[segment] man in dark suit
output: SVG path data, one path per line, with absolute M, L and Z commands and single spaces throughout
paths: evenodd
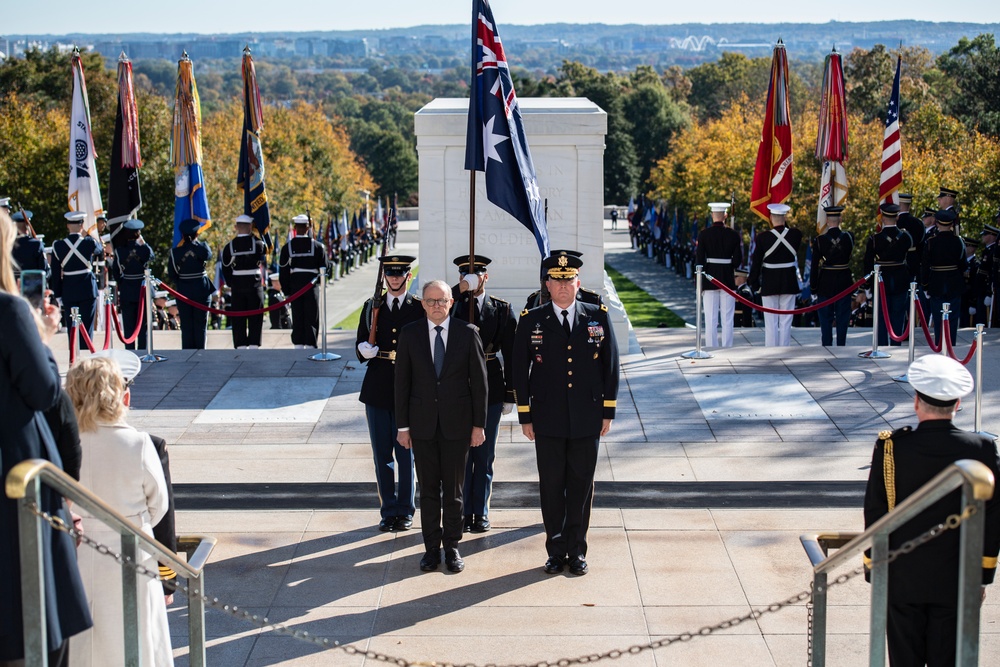
M 850 261 L 854 246 L 853 235 L 840 229 L 842 206 L 824 207 L 827 223 L 827 230 L 813 240 L 812 264 L 810 270 L 810 288 L 820 301 L 824 301 L 842 292 L 853 284 L 850 266 Z M 822 346 L 833 346 L 833 321 L 836 320 L 837 336 L 836 341 L 838 346 L 845 346 L 851 310 L 851 296 L 847 295 L 833 304 L 825 306 L 818 311 L 821 332 Z
M 587 534 L 593 497 L 593 487 L 600 437 L 608 433 L 615 414 L 619 377 L 618 351 L 606 306 L 588 304 L 575 299 L 579 284 L 578 270 L 583 261 L 567 253 L 552 255 L 543 262 L 551 302 L 522 313 L 516 330 L 514 352 L 514 384 L 520 424 L 525 437 L 535 442 L 542 516 L 546 534 L 547 560 L 543 570 L 550 574 L 561 572 L 568 561 L 570 572 L 575 575 L 587 574 Z
M 769 204 L 771 230 L 757 234 L 749 279 L 752 290 L 760 294 L 763 307 L 786 311 L 794 309 L 796 296 L 801 292 L 798 280 L 798 265 L 797 252 L 802 240 L 802 232 L 786 225 L 786 217 L 790 210 L 790 206 L 783 204 Z M 787 346 L 791 344 L 792 314 L 774 314 L 764 312 L 765 344 L 769 346 Z
M 295 294 L 327 269 L 326 249 L 323 244 L 311 237 L 311 220 L 307 214 L 293 217 L 296 236 L 287 242 L 280 251 L 279 264 L 279 272 L 282 285 L 287 289 L 289 294 Z M 313 288 L 291 303 L 292 319 L 292 343 L 296 349 L 317 348 L 317 337 L 320 331 L 319 312 L 319 299 L 325 296 L 319 294 L 319 284 L 316 283 Z
M 865 526 L 870 526 L 952 463 L 961 459 L 978 460 L 989 467 L 995 478 L 1000 478 L 1000 464 L 995 440 L 959 429 L 951 422 L 962 398 L 973 390 L 973 377 L 959 362 L 943 355 L 928 354 L 911 364 L 907 372 L 909 383 L 915 389 L 914 408 L 919 423 L 915 429 L 908 426 L 894 431 L 883 431 L 875 445 L 864 504 Z M 889 565 L 887 638 L 890 665 L 955 665 L 959 571 L 959 532 L 951 529 L 910 553 L 902 554 Z M 955 491 L 925 510 L 890 536 L 890 549 L 894 549 L 946 520 L 949 515 L 961 511 L 959 491 Z M 993 582 L 1000 548 L 1000 493 L 986 502 L 985 531 L 982 559 L 982 593 L 985 598 L 985 586 Z
M 399 332 L 406 324 L 423 319 L 424 312 L 419 300 L 407 292 L 410 276 L 410 266 L 417 258 L 404 255 L 391 255 L 378 258 L 383 267 L 387 292 L 382 295 L 380 305 L 373 312 L 374 298 L 368 299 L 364 304 L 357 332 L 356 345 L 358 361 L 367 364 L 359 399 L 364 404 L 373 454 L 380 507 L 379 530 L 383 532 L 410 530 L 415 509 L 415 474 L 412 453 L 396 441 L 395 392 L 395 363 Z
M 486 430 L 486 441 L 483 446 L 472 449 L 469 453 L 463 490 L 464 514 L 464 528 L 466 532 L 481 533 L 490 530 L 491 526 L 488 516 L 497 439 L 501 415 L 511 413 L 514 405 L 512 354 L 516 323 L 509 302 L 486 294 L 485 288 L 489 279 L 488 266 L 492 260 L 482 255 L 475 255 L 473 267 L 469 268 L 469 255 L 463 255 L 452 260 L 460 271 L 460 283 L 451 289 L 454 301 L 453 316 L 464 321 L 469 321 L 470 300 L 475 301 L 473 318 L 480 335 L 486 357 L 488 378 L 488 400 Z
M 476 327 L 449 316 L 453 302 L 450 285 L 439 280 L 424 284 L 421 301 L 427 318 L 410 323 L 401 330 L 396 357 L 395 402 L 398 441 L 405 449 L 412 447 L 420 489 L 421 522 L 425 553 L 420 562 L 421 571 L 433 571 L 441 562 L 440 549 L 443 543 L 447 570 L 457 573 L 465 568 L 457 547 L 463 532 L 463 506 L 462 491 L 469 447 L 479 447 L 485 440 L 487 381 L 485 356 Z
M 956 340 L 960 316 L 961 299 L 965 286 L 964 273 L 968 266 L 964 241 L 954 233 L 954 224 L 957 217 L 953 209 L 938 210 L 936 215 L 938 232 L 925 244 L 921 266 L 921 285 L 929 300 L 930 318 L 933 322 L 935 337 L 935 344 L 941 344 L 943 335 L 942 316 L 943 303 L 949 303 L 949 331 L 953 344 Z
M 70 212 L 65 214 L 68 237 L 53 242 L 51 267 L 52 271 L 52 294 L 61 301 L 64 325 L 70 330 L 71 309 L 77 306 L 81 320 L 81 324 L 92 338 L 98 291 L 96 278 L 94 272 L 94 264 L 103 254 L 103 249 L 100 243 L 90 235 L 81 235 L 85 214 L 81 212 Z M 78 336 L 80 349 L 86 349 L 82 336 Z M 135 326 L 134 320 L 126 326 Z
M 725 224 L 729 203 L 709 203 L 713 224 L 699 233 L 696 254 L 696 263 L 704 267 L 704 271 L 731 289 L 736 290 L 734 271 L 742 261 L 741 239 L 739 233 Z M 705 328 L 705 343 L 707 347 L 720 347 L 720 338 L 717 331 L 717 324 L 721 319 L 721 347 L 733 347 L 733 324 L 736 299 L 706 280 L 702 283 L 702 292 Z
M 866 274 L 872 271 L 875 265 L 879 263 L 881 276 L 885 289 L 885 301 L 889 316 L 889 322 L 895 335 L 902 335 L 905 327 L 910 274 L 906 263 L 909 249 L 915 245 L 909 232 L 896 226 L 899 209 L 898 205 L 886 203 L 880 206 L 882 229 L 868 237 L 864 259 L 864 270 Z M 877 313 L 879 327 L 877 335 L 878 345 L 901 345 L 899 341 L 889 341 L 885 319 L 881 312 Z M 873 285 L 871 289 L 877 289 L 878 285 Z

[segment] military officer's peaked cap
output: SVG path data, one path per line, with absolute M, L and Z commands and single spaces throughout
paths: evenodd
M 83 224 L 86 217 L 86 213 L 81 211 L 71 211 L 64 214 L 65 219 L 67 224 L 75 225 L 76 224 Z
M 970 245 L 977 248 L 980 244 L 980 240 L 970 237 L 963 237 L 964 242 L 967 246 Z
M 140 230 L 144 228 L 144 222 L 140 220 L 134 219 L 125 221 L 122 228 L 129 230 Z
M 583 257 L 583 253 L 579 251 L 567 249 L 550 249 L 549 256 L 567 255 L 579 258 Z
M 958 191 L 949 188 L 941 187 L 938 197 L 953 197 L 953 198 L 958 196 Z
M 558 251 L 560 254 L 552 254 L 542 262 L 542 266 L 549 278 L 562 279 L 569 279 L 577 277 L 579 273 L 579 269 L 583 263 L 579 256 L 576 256 L 566 251 Z
M 114 349 L 96 351 L 91 356 L 96 358 L 98 357 L 109 358 L 114 362 L 126 383 L 129 383 L 140 373 L 142 365 L 139 357 L 133 352 L 128 350 Z
M 828 206 L 824 208 L 824 212 L 829 216 L 840 216 L 844 210 L 844 206 Z
M 294 216 L 293 221 L 294 225 L 306 225 L 310 224 L 310 220 L 308 215 L 304 214 Z
M 23 213 L 19 210 L 12 215 L 12 220 L 15 222 L 25 222 L 25 216 L 27 217 L 27 221 L 30 221 L 33 217 L 33 212 L 25 210 Z
M 9 197 L 0 197 L 0 207 L 9 209 L 11 208 L 10 199 Z
M 981 236 L 990 234 L 995 235 L 1000 235 L 1000 229 L 992 225 L 986 224 L 981 232 Z
M 923 218 L 930 217 L 935 217 L 937 210 L 929 207 L 924 209 L 924 211 L 921 217 Z
M 154 299 L 165 299 L 169 296 L 169 292 L 165 290 L 155 290 L 154 293 Z
M 201 222 L 195 219 L 187 219 L 180 223 L 179 230 L 182 235 L 191 235 L 197 233 L 201 227 Z
M 415 257 L 403 255 L 389 255 L 378 258 L 384 268 L 385 275 L 390 276 L 402 276 L 409 272 L 410 266 L 416 259 Z
M 935 218 L 939 224 L 946 226 L 953 224 L 957 216 L 953 210 L 947 209 L 942 210 L 935 211 Z
M 268 275 L 269 280 L 275 281 L 276 280 L 280 280 L 280 274 L 277 272 Z
M 249 215 L 245 214 L 241 214 L 235 218 L 235 224 L 253 224 L 253 217 Z
M 956 400 L 969 394 L 974 389 L 974 381 L 968 370 L 959 362 L 944 355 L 928 354 L 913 362 L 907 372 L 909 383 L 926 402 L 941 407 L 949 406 Z
M 898 193 L 897 195 L 900 202 L 912 202 L 912 194 L 908 193 Z
M 488 257 L 476 254 L 473 258 L 474 260 L 474 270 L 470 273 L 484 273 L 487 266 L 493 261 Z M 469 255 L 465 255 L 454 258 L 453 262 L 459 269 L 460 273 L 469 274 Z
M 736 275 L 748 276 L 749 272 L 745 267 L 741 266 L 733 270 Z
M 783 204 L 769 204 L 767 207 L 770 213 L 774 215 L 787 215 L 790 211 L 790 206 Z
M 726 202 L 715 202 L 707 204 L 711 212 L 726 212 L 731 206 L 731 204 Z
M 899 206 L 895 204 L 888 203 L 884 203 L 880 205 L 880 210 L 883 216 L 894 217 L 898 215 L 899 211 Z

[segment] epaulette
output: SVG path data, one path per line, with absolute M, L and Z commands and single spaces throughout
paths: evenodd
M 523 309 L 520 315 L 520 317 L 523 317 L 527 315 L 529 311 L 528 309 Z
M 581 286 L 579 289 L 580 291 L 592 294 L 599 295 L 597 291 L 586 288 Z
M 604 312 L 608 312 L 608 309 L 606 305 L 602 303 L 600 306 L 601 311 Z
M 493 302 L 506 304 L 510 302 L 508 302 L 500 298 L 491 295 L 490 297 Z

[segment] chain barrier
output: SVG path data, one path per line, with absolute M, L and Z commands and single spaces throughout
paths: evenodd
M 241 609 L 237 606 L 224 603 L 216 597 L 208 597 L 200 589 L 193 589 L 177 580 L 162 580 L 157 571 L 151 570 L 77 530 L 59 517 L 45 512 L 33 503 L 28 506 L 34 514 L 47 522 L 53 529 L 62 531 L 101 554 L 110 557 L 118 563 L 190 597 L 200 598 L 207 606 L 254 625 L 263 630 L 271 631 L 313 644 L 324 649 L 338 649 L 350 655 L 360 655 L 368 659 L 404 667 L 432 666 L 441 667 L 566 667 L 616 659 L 686 642 L 715 633 L 807 601 L 808 630 L 808 666 L 812 666 L 812 586 L 780 601 L 756 608 L 745 614 L 727 619 L 712 625 L 642 644 L 569 658 L 531 663 L 501 665 L 494 663 L 482 666 L 472 663 L 461 663 L 416 661 L 341 644 L 338 640 L 315 636 L 307 631 L 295 629 Z M 973 505 L 969 505 L 959 514 L 952 514 L 944 521 L 905 543 L 888 554 L 884 562 L 888 564 L 948 531 L 956 528 L 977 512 Z M 827 588 L 846 583 L 866 571 L 863 565 L 827 583 Z
M 830 305 L 841 299 L 846 298 L 866 282 L 871 274 L 859 280 L 838 294 L 824 301 L 802 308 L 787 310 L 774 309 L 763 306 L 747 299 L 707 273 L 703 275 L 709 279 L 711 283 L 743 304 L 754 309 L 765 313 L 783 315 L 792 315 L 809 313 Z

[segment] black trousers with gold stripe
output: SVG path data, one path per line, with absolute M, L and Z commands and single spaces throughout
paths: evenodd
M 546 533 L 546 549 L 549 556 L 568 558 L 585 557 L 587 553 L 587 533 L 589 526 L 593 496 L 594 481 L 599 445 L 599 436 L 584 438 L 562 438 L 535 434 L 536 459 L 539 476 L 540 500 L 543 522 Z

